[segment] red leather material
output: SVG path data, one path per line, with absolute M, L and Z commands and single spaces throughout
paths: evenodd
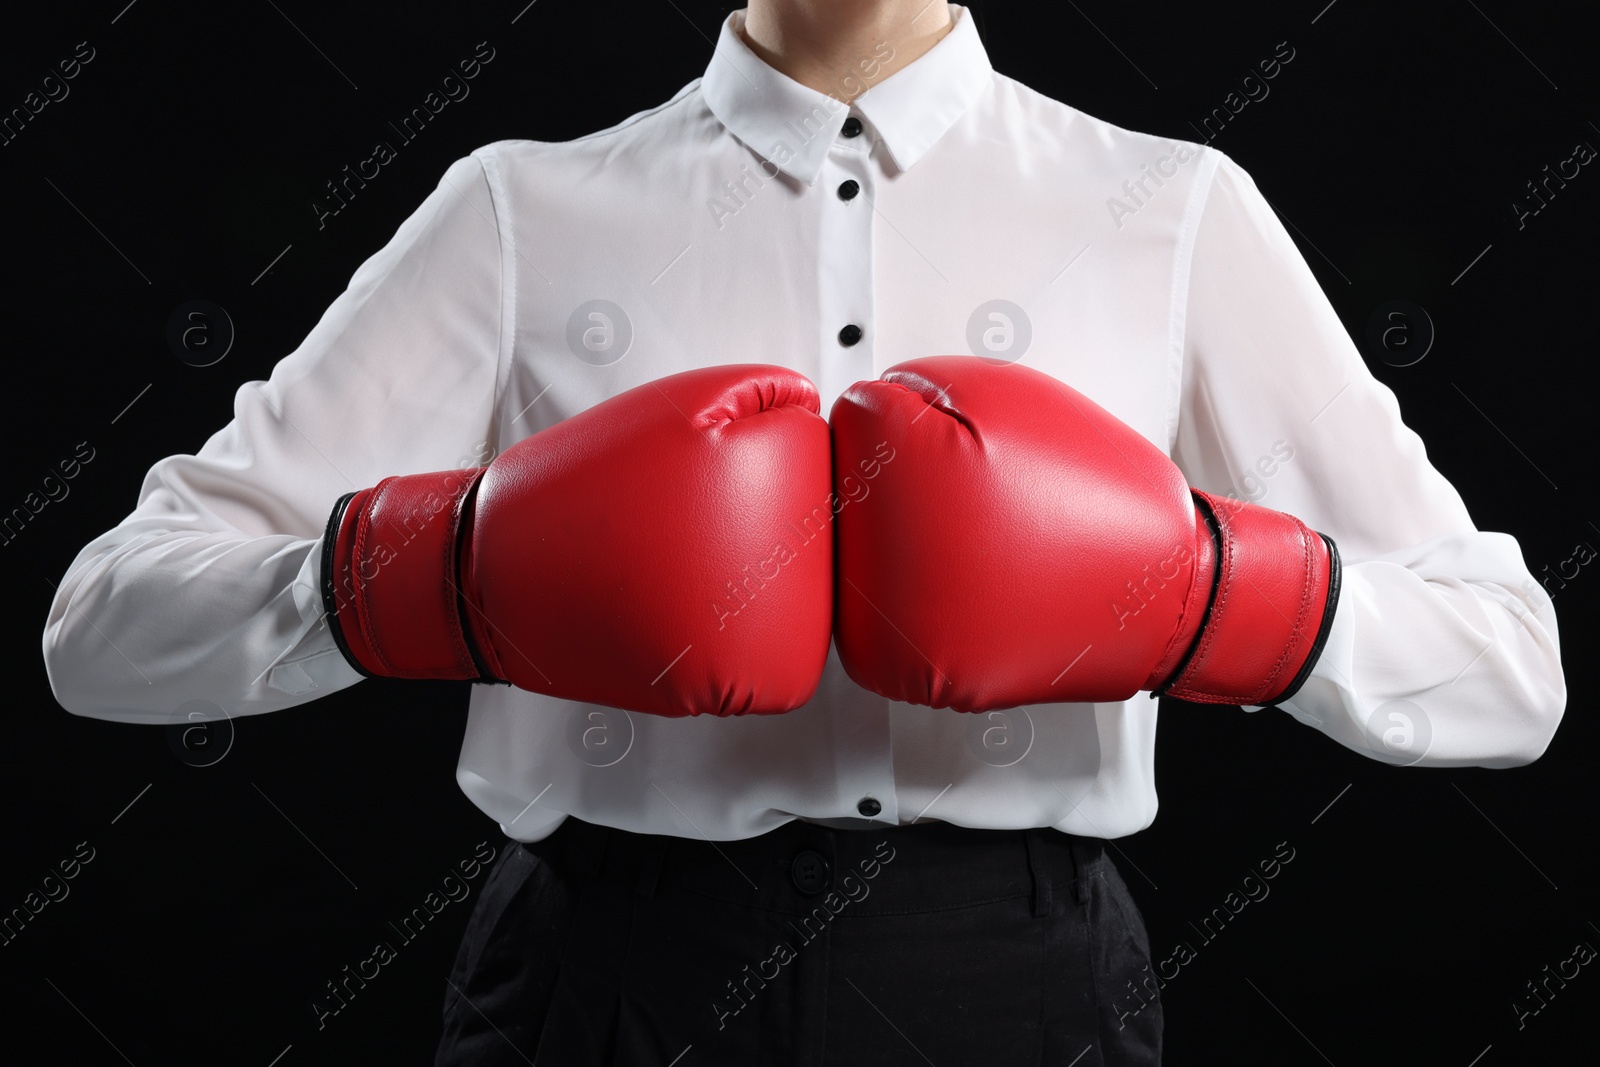
M 813 384 L 783 367 L 732 365 L 693 370 L 626 391 L 519 443 L 492 463 L 476 493 L 464 581 L 469 617 L 501 676 L 524 690 L 662 715 L 776 713 L 799 707 L 815 692 L 825 664 L 830 638 L 833 556 L 831 538 L 805 521 L 830 507 L 831 483 L 828 431 Z
M 858 684 L 895 700 L 972 712 L 1055 701 L 1117 701 L 1144 689 L 1207 703 L 1266 703 L 1283 695 L 1314 660 L 1336 597 L 1337 561 L 1322 538 L 1292 516 L 1190 490 L 1177 466 L 1138 433 L 1068 386 L 1031 368 L 964 356 L 938 356 L 898 364 L 877 381 L 857 383 L 842 395 L 831 413 L 837 486 L 865 457 L 893 450 L 870 492 L 841 510 L 837 522 L 838 575 L 835 640 L 844 668 Z
M 1214 537 L 1210 535 L 1205 515 L 1197 505 L 1195 509 L 1195 570 L 1178 626 L 1162 658 L 1141 686 L 1141 690 L 1156 691 L 1174 674 L 1195 644 L 1205 619 L 1217 578 L 1217 552 Z
M 463 635 L 457 606 L 456 535 L 462 503 L 483 473 L 481 468 L 392 477 L 355 496 L 345 510 L 335 550 L 338 602 L 338 623 L 349 651 L 370 674 L 412 679 L 465 679 L 479 676 Z
M 894 452 L 864 498 L 843 508 L 837 518 L 838 583 L 835 641 L 845 670 L 858 684 L 893 699 L 968 712 L 1062 700 L 1115 701 L 1137 693 L 1158 665 L 1183 654 L 1170 648 L 1207 593 L 1192 590 L 1196 579 L 1196 513 L 1185 480 L 1168 458 L 1132 429 L 1062 382 L 1029 368 L 964 356 L 939 356 L 905 362 L 844 392 L 831 411 L 837 479 L 886 442 Z
M 1219 575 L 1217 589 L 1204 632 L 1190 660 L 1166 692 L 1192 702 L 1231 704 L 1270 704 L 1284 692 L 1313 652 L 1326 610 L 1330 575 L 1330 555 L 1322 537 L 1293 516 L 1240 501 L 1217 497 L 1196 490 L 1194 495 L 1208 502 L 1219 526 Z
M 779 367 L 736 364 L 685 372 L 626 391 L 516 444 L 486 468 L 391 478 L 350 498 L 330 551 L 339 631 L 351 658 L 368 673 L 387 677 L 495 680 L 569 699 L 664 715 L 781 713 L 805 704 L 820 682 L 830 642 L 833 560 L 829 435 L 815 387 L 801 375 Z

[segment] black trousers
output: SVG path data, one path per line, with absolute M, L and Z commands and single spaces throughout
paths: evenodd
M 840 831 L 796 820 L 758 838 L 721 842 L 628 833 L 568 818 L 549 838 L 530 845 L 508 842 L 476 903 L 447 988 L 439 1067 L 638 1065 L 665 1067 L 978 1064 L 984 1067 L 1090 1067 L 1160 1063 L 1161 1015 L 1142 918 L 1100 841 L 1045 829 L 999 832 L 938 823 Z

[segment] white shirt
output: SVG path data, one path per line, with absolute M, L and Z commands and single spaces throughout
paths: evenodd
M 847 386 L 911 357 L 982 351 L 1017 359 L 1075 386 L 1171 456 L 1194 486 L 1293 513 L 1338 542 L 1344 586 L 1328 643 L 1309 682 L 1283 710 L 1345 746 L 1390 762 L 1507 767 L 1543 752 L 1566 705 L 1554 612 L 1509 535 L 1476 530 L 1457 491 L 1431 466 L 1390 391 L 1372 377 L 1291 239 L 1248 175 L 1217 149 L 1118 129 L 994 72 L 966 9 L 951 4 L 954 27 L 933 49 L 887 79 L 864 57 L 865 92 L 849 108 L 770 69 L 742 43 L 730 14 L 705 74 L 660 106 L 573 142 L 499 141 L 462 157 L 267 380 L 239 387 L 234 418 L 195 454 L 166 457 L 148 471 L 135 512 L 80 552 L 60 586 L 43 639 L 54 694 L 75 714 L 158 724 L 198 697 L 237 717 L 298 705 L 360 681 L 333 645 L 317 592 L 320 536 L 335 499 L 385 476 L 479 465 L 522 438 L 629 388 L 687 368 L 748 361 L 788 365 L 819 384 L 824 412 Z M 832 654 L 815 698 L 786 716 L 669 719 L 579 704 L 500 686 L 475 686 L 457 779 L 468 796 L 516 839 L 542 838 L 567 814 L 629 830 L 725 840 L 759 834 L 794 818 L 847 819 L 873 797 L 881 825 L 931 819 L 995 829 L 1050 825 L 1078 834 L 1116 838 L 1148 826 L 1157 811 L 1153 764 L 1157 701 L 1041 705 L 985 716 L 892 703 L 854 685 Z

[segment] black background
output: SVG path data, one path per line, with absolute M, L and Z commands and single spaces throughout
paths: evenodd
M 84 840 L 96 851 L 63 900 L 49 905 L 1 951 L 5 1062 L 302 1064 L 429 1063 L 447 972 L 469 905 L 454 904 L 321 1031 L 309 1000 L 498 829 L 465 800 L 452 779 L 468 694 L 464 685 L 369 682 L 297 709 L 239 721 L 228 757 L 203 769 L 178 760 L 165 730 L 74 718 L 52 700 L 36 644 L 53 589 L 77 549 L 131 510 L 144 470 L 165 454 L 194 451 L 231 417 L 232 392 L 296 347 L 356 268 L 429 193 L 450 161 L 494 139 L 571 139 L 658 104 L 703 71 L 727 5 L 698 2 L 313 5 L 297 0 L 227 5 L 111 1 L 8 16 L 0 48 L 0 109 L 9 112 L 84 40 L 96 57 L 0 154 L 6 238 L 7 390 L 0 506 L 9 511 L 85 439 L 97 458 L 0 553 L 16 635 L 6 745 L 0 911 L 9 912 Z M 1240 162 L 1281 212 L 1348 329 L 1359 341 L 1375 308 L 1399 298 L 1425 307 L 1438 332 L 1427 358 L 1403 368 L 1368 357 L 1481 527 L 1515 534 L 1536 576 L 1600 538 L 1592 491 L 1593 243 L 1600 185 L 1593 163 L 1519 230 L 1511 204 L 1528 180 L 1599 138 L 1589 25 L 1578 2 L 1124 4 L 973 3 L 984 44 L 1001 73 L 1124 127 L 1182 138 L 1283 40 L 1296 57 L 1212 142 Z M 1592 963 L 1520 1029 L 1512 1004 L 1541 970 L 1600 940 L 1587 678 L 1600 569 L 1588 565 L 1555 598 L 1572 697 L 1548 754 L 1515 771 L 1399 769 L 1357 756 L 1279 713 L 1165 706 L 1157 752 L 1162 809 L 1152 829 L 1117 842 L 1160 960 L 1182 939 L 1199 951 L 1165 990 L 1169 1063 L 1548 1064 L 1591 1054 L 1579 1040 L 1600 1001 Z M 465 100 L 452 104 L 321 231 L 310 204 L 482 40 L 497 51 Z M 173 309 L 194 298 L 223 305 L 238 331 L 229 355 L 209 368 L 185 365 L 164 339 Z M 1206 944 L 1191 929 L 1283 841 L 1296 852 L 1262 899 Z

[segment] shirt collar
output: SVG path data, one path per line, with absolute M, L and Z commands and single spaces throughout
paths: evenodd
M 735 137 L 790 176 L 809 184 L 815 180 L 850 110 L 839 100 L 800 84 L 764 63 L 739 36 L 746 10 L 733 11 L 724 23 L 711 61 L 701 81 L 701 92 L 712 112 Z M 857 97 L 852 107 L 867 118 L 901 171 L 911 168 L 973 104 L 990 82 L 993 69 L 967 8 L 949 3 L 954 26 L 931 50 Z

